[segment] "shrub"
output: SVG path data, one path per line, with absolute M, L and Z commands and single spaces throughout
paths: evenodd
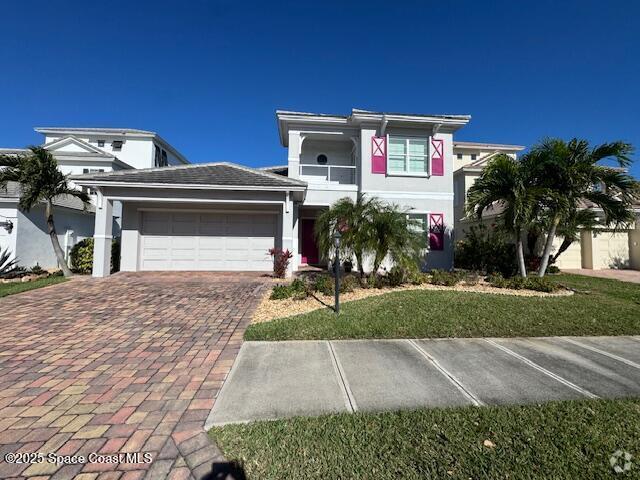
M 346 275 L 341 279 L 340 286 L 340 292 L 343 293 L 352 292 L 356 289 L 360 287 L 360 280 L 352 275 Z
M 431 273 L 430 283 L 435 285 L 450 286 L 454 286 L 460 281 L 460 277 L 458 273 L 454 272 L 449 272 L 435 269 Z
M 464 285 L 467 286 L 474 286 L 478 284 L 480 279 L 480 275 L 476 272 L 474 271 L 470 271 L 472 272 L 465 272 L 462 276 L 462 280 Z
M 4 276 L 14 273 L 18 267 L 17 266 L 18 259 L 16 258 L 10 260 L 11 254 L 8 249 L 4 250 L 0 251 L 0 275 L 6 278 L 8 278 Z
M 271 248 L 268 252 L 273 258 L 273 268 L 274 276 L 278 278 L 284 278 L 286 274 L 290 261 L 293 255 L 288 249 L 284 250 L 277 248 Z
M 387 275 L 388 282 L 391 287 L 395 287 L 400 286 L 406 282 L 407 272 L 402 268 L 398 266 L 393 266 Z
M 464 239 L 456 243 L 455 252 L 456 267 L 470 270 L 483 272 L 488 275 L 499 272 L 503 277 L 511 277 L 517 273 L 515 245 L 502 231 L 490 229 L 484 225 L 480 224 L 469 229 Z
M 492 275 L 487 280 L 491 286 L 498 288 L 504 288 L 516 290 L 521 290 L 523 289 L 550 293 L 554 291 L 558 288 L 556 284 L 546 278 L 534 277 L 514 277 L 507 279 L 504 278 L 500 275 Z
M 275 300 L 279 300 L 289 298 L 292 296 L 293 292 L 288 285 L 275 285 L 272 289 L 270 296 L 270 299 Z
M 74 272 L 82 274 L 86 274 L 91 273 L 93 265 L 94 241 L 93 237 L 91 237 L 84 239 L 74 245 L 70 253 L 71 267 Z M 111 272 L 117 272 L 120 268 L 120 243 L 119 239 L 114 239 L 112 243 L 111 254 Z
M 313 290 L 327 296 L 330 296 L 334 294 L 334 280 L 331 276 L 324 274 L 318 275 L 314 278 Z
M 30 274 L 31 273 L 35 275 L 40 275 L 46 272 L 45 271 L 42 267 L 41 268 L 37 262 L 30 270 Z
M 556 274 L 560 273 L 560 269 L 556 266 L 554 265 L 550 265 L 547 269 L 547 273 L 550 274 Z

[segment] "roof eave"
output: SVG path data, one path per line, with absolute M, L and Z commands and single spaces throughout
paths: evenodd
M 254 185 L 225 185 L 203 184 L 156 183 L 144 182 L 122 182 L 82 179 L 82 175 L 68 177 L 77 184 L 82 186 L 99 187 L 148 188 L 152 188 L 156 189 L 161 188 L 195 190 L 230 190 L 253 191 L 257 190 L 264 191 L 306 191 L 307 185 L 268 186 Z

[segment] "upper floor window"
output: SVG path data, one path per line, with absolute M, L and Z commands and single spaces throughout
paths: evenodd
M 156 146 L 155 148 L 154 159 L 154 166 L 157 167 L 164 167 L 168 166 L 168 159 L 167 152 L 163 149 L 159 148 L 161 147 Z
M 457 155 L 457 159 L 460 160 L 464 159 L 463 158 L 463 154 L 459 153 Z
M 326 165 L 328 160 L 327 156 L 324 154 L 319 154 L 316 159 L 318 164 L 322 165 Z
M 388 147 L 388 160 L 387 165 L 388 173 L 421 175 L 428 174 L 428 146 L 426 138 L 403 137 L 389 136 Z
M 104 147 L 105 145 L 105 140 L 99 140 L 101 139 L 97 140 L 97 146 L 100 147 Z
M 471 154 L 471 161 L 475 161 L 477 159 L 477 155 L 475 154 Z
M 114 140 L 112 143 L 112 147 L 113 151 L 121 151 L 123 145 L 123 141 L 121 140 Z

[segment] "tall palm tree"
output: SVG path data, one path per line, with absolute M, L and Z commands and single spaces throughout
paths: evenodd
M 90 197 L 85 193 L 70 187 L 67 178 L 58 168 L 57 162 L 50 152 L 41 147 L 30 147 L 30 154 L 13 156 L 0 156 L 0 174 L 0 187 L 4 187 L 9 180 L 19 183 L 21 187 L 21 196 L 18 204 L 19 208 L 27 212 L 37 205 L 44 203 L 45 209 L 45 218 L 48 231 L 57 260 L 65 276 L 73 275 L 64 258 L 64 254 L 59 242 L 55 227 L 53 203 L 56 198 L 67 195 L 80 199 L 87 206 Z
M 410 218 L 407 211 L 403 211 L 394 205 L 385 205 L 373 212 L 372 231 L 373 236 L 372 241 L 374 257 L 373 264 L 373 273 L 377 272 L 385 258 L 389 256 L 393 263 L 405 268 L 417 267 L 421 253 L 426 246 L 426 235 L 420 228 L 420 221 Z
M 334 248 L 332 237 L 338 230 L 341 235 L 341 256 L 355 256 L 360 277 L 364 278 L 364 260 L 365 254 L 372 249 L 371 232 L 373 212 L 381 207 L 379 200 L 372 198 L 366 198 L 360 194 L 355 201 L 349 198 L 343 198 L 334 203 L 329 209 L 322 212 L 315 221 L 314 232 L 317 241 L 319 252 L 326 258 L 330 256 Z
M 537 201 L 541 192 L 531 183 L 526 161 L 519 161 L 505 154 L 498 154 L 487 165 L 480 176 L 470 188 L 467 195 L 467 211 L 481 220 L 484 212 L 490 207 L 501 207 L 500 219 L 505 230 L 513 236 L 516 246 L 516 259 L 520 275 L 526 278 L 526 267 L 524 257 L 522 237 L 528 226 L 532 221 L 536 207 Z
M 604 225 L 611 225 L 617 229 L 633 221 L 633 204 L 637 197 L 637 187 L 634 179 L 623 170 L 601 165 L 599 161 L 612 158 L 622 168 L 627 168 L 631 163 L 630 155 L 633 151 L 632 145 L 620 141 L 607 143 L 591 148 L 586 140 L 573 139 L 568 142 L 555 138 L 550 138 L 533 147 L 527 156 L 530 160 L 529 169 L 535 183 L 545 189 L 546 193 L 543 199 L 544 213 L 548 221 L 548 230 L 538 276 L 544 276 L 548 265 L 553 243 L 560 224 L 570 219 L 585 201 L 604 212 Z

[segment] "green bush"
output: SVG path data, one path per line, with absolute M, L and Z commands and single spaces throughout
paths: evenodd
M 289 298 L 292 296 L 293 292 L 288 285 L 275 285 L 272 289 L 271 293 L 269 298 L 273 300 L 279 300 Z
M 549 267 L 548 265 L 547 272 L 549 274 L 556 274 L 560 273 L 560 269 L 556 266 L 554 265 L 550 265 Z
M 519 276 L 506 279 L 497 273 L 496 275 L 489 276 L 487 280 L 491 286 L 498 288 L 504 288 L 516 290 L 523 290 L 523 289 L 543 292 L 550 293 L 558 289 L 557 285 L 553 282 L 546 278 L 534 277 L 528 277 L 524 278 Z
M 398 266 L 394 266 L 387 274 L 387 278 L 388 282 L 391 287 L 395 287 L 400 286 L 406 282 L 407 272 L 402 268 Z
M 431 274 L 430 283 L 435 285 L 448 286 L 455 286 L 460 280 L 460 275 L 455 272 L 449 272 L 441 270 L 432 270 Z
M 468 270 L 479 271 L 489 275 L 493 273 L 499 273 L 505 277 L 511 277 L 517 273 L 515 246 L 512 240 L 505 234 L 499 230 L 490 229 L 481 224 L 476 226 L 472 226 L 466 234 L 464 239 L 456 243 L 455 250 L 455 260 L 456 268 L 462 268 Z
M 314 278 L 313 286 L 313 290 L 324 295 L 329 296 L 334 295 L 334 280 L 331 276 L 324 274 L 318 275 Z
M 92 237 L 81 240 L 71 250 L 70 255 L 71 263 L 71 267 L 74 272 L 82 274 L 86 274 L 91 273 L 93 265 L 94 239 Z M 112 243 L 111 254 L 111 272 L 113 273 L 119 271 L 120 267 L 120 243 L 119 239 L 114 239 Z
M 474 286 L 478 284 L 480 280 L 480 276 L 478 272 L 472 271 L 468 272 L 465 272 L 461 275 L 463 283 L 466 286 Z

